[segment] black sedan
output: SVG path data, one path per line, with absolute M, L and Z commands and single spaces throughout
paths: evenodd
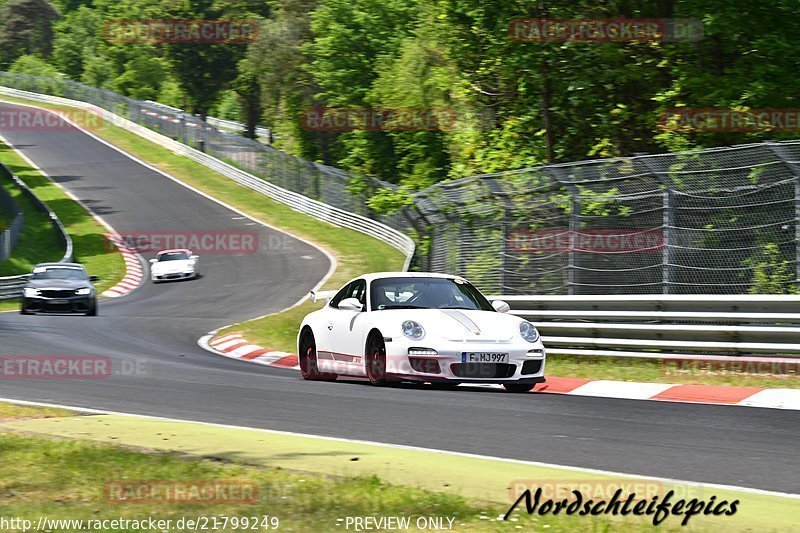
M 97 280 L 97 276 L 88 276 L 83 266 L 76 263 L 43 263 L 37 265 L 30 276 L 28 282 L 24 288 L 21 303 L 21 314 L 25 315 L 40 312 L 63 313 L 80 313 L 90 316 L 97 316 L 97 303 L 96 292 L 92 282 Z

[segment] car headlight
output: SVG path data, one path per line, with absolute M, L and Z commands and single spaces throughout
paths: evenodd
M 519 325 L 520 334 L 522 338 L 529 342 L 534 343 L 538 341 L 540 337 L 539 333 L 533 325 L 529 322 L 521 322 Z
M 414 321 L 409 320 L 402 323 L 402 328 L 403 334 L 407 337 L 414 340 L 419 340 L 423 338 L 425 334 L 423 327 L 418 323 Z
M 40 293 L 38 289 L 34 288 L 29 288 L 27 287 L 23 289 L 24 296 L 27 297 L 34 297 L 39 295 Z
M 75 294 L 80 296 L 84 295 L 88 295 L 92 293 L 92 289 L 88 288 L 82 288 L 75 291 Z

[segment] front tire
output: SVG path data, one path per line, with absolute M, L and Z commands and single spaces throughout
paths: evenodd
M 299 363 L 302 377 L 306 380 L 334 380 L 338 377 L 336 374 L 322 373 L 319 371 L 315 341 L 312 331 L 307 330 L 302 335 L 299 348 Z
M 27 309 L 25 305 L 24 300 L 21 304 L 20 310 L 20 314 L 23 315 L 30 315 L 33 314 L 29 311 Z
M 372 334 L 369 338 L 367 343 L 366 358 L 366 364 L 367 376 L 371 384 L 377 386 L 383 386 L 387 384 L 386 361 L 386 353 L 385 344 L 382 337 L 377 334 Z
M 96 300 L 95 300 L 89 310 L 86 314 L 86 316 L 97 316 L 97 304 Z
M 503 386 L 508 392 L 515 393 L 525 393 L 529 392 L 534 389 L 535 384 L 531 383 L 504 383 Z

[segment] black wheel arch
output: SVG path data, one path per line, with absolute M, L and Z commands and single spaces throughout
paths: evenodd
M 364 348 L 364 357 L 368 352 L 368 347 L 371 340 L 375 337 L 379 337 L 383 342 L 383 335 L 377 327 L 373 327 L 369 332 L 366 337 Z

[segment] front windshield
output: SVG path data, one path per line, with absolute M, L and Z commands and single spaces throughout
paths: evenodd
M 456 278 L 417 278 L 399 277 L 378 279 L 372 282 L 370 292 L 372 310 L 405 309 L 454 309 L 494 311 L 493 307 L 483 295 L 474 287 L 463 280 Z
M 169 253 L 165 253 L 158 256 L 158 260 L 161 261 L 189 260 L 189 254 L 184 252 L 171 252 Z
M 82 269 L 72 268 L 54 267 L 56 268 L 47 268 L 35 269 L 32 276 L 32 280 L 48 280 L 52 279 L 67 280 L 86 280 L 87 278 L 86 274 Z

